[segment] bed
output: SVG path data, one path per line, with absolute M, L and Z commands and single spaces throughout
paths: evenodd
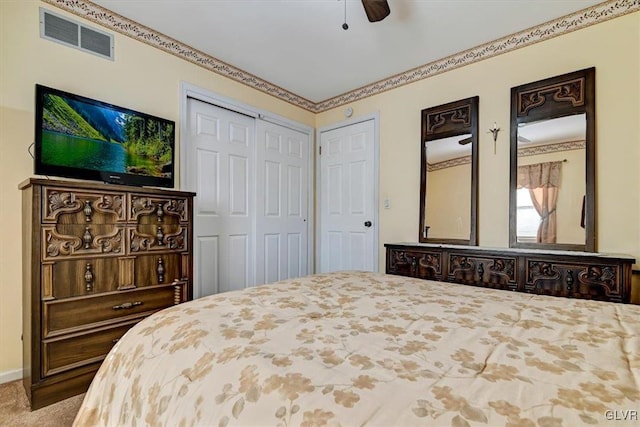
M 316 275 L 198 299 L 159 312 L 134 326 L 110 352 L 89 388 L 73 425 L 82 426 L 146 425 L 151 426 L 323 426 L 501 425 L 518 426 L 636 425 L 640 401 L 640 306 L 525 294 L 375 273 L 344 272 Z

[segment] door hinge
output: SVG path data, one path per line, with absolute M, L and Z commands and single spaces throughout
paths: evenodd
M 322 146 L 319 146 L 319 155 L 321 155 L 322 151 Z

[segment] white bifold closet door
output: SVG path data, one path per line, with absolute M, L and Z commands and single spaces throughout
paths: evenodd
M 307 216 L 309 136 L 296 131 L 204 102 L 190 98 L 187 103 L 188 139 L 184 145 L 187 158 L 186 189 L 197 192 L 194 202 L 194 294 L 199 297 L 307 274 Z
M 258 119 L 257 128 L 257 174 L 256 205 L 257 212 L 256 221 L 256 284 L 269 283 L 283 279 L 299 277 L 307 274 L 307 228 L 309 136 L 300 132 Z

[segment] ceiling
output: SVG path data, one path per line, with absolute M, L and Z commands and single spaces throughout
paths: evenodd
M 603 2 L 599 0 L 389 0 L 391 15 L 381 22 L 368 23 L 360 0 L 93 0 L 94 3 L 267 81 L 314 103 L 318 103 L 388 77 Z M 349 30 L 343 30 L 345 3 Z
M 451 137 L 438 139 L 425 142 L 427 146 L 427 160 L 429 164 L 434 164 L 445 161 L 467 156 L 471 156 L 472 152 L 472 144 L 459 144 L 460 141 L 473 136 L 470 134 L 464 134 Z
M 518 126 L 519 147 L 535 146 L 575 141 L 586 141 L 586 114 L 574 115 L 528 123 L 524 123 Z

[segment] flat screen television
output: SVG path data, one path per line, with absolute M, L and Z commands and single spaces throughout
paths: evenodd
M 175 122 L 147 114 L 36 84 L 35 163 L 35 174 L 49 175 L 139 186 L 174 187 Z

